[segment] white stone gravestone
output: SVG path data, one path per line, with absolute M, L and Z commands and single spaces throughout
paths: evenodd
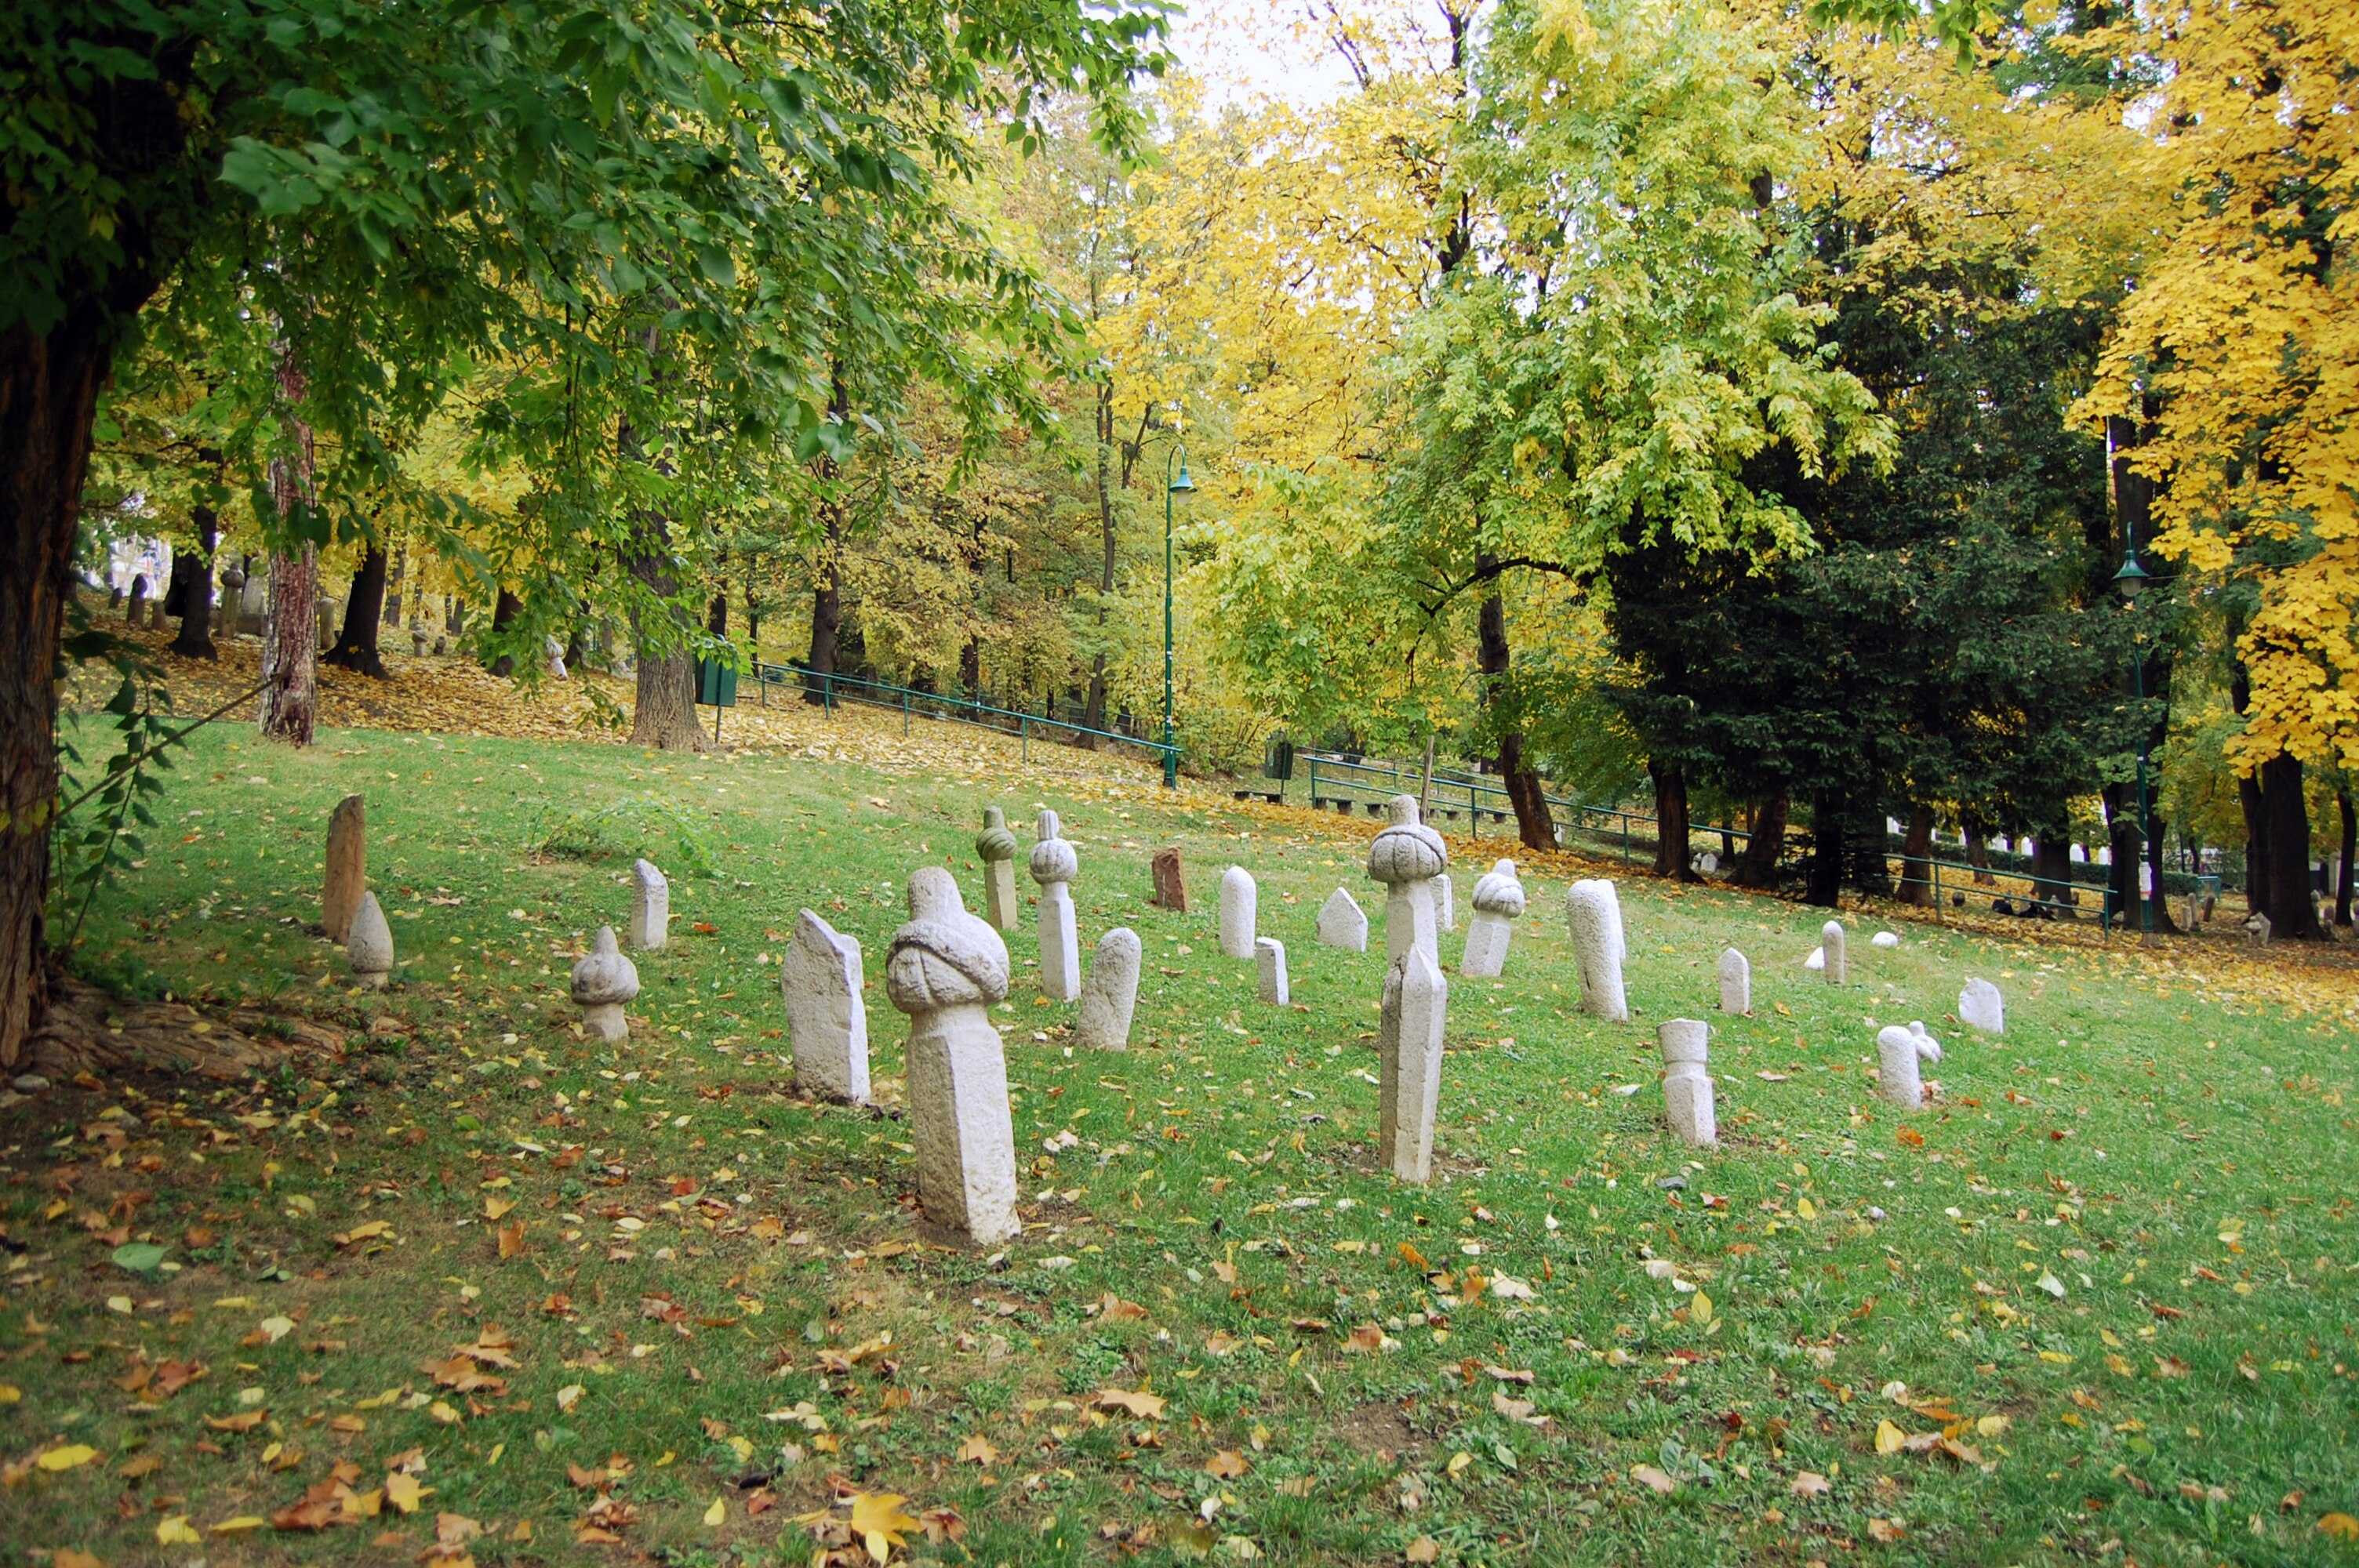
M 1077 921 L 1069 884 L 1078 871 L 1077 854 L 1071 844 L 1061 838 L 1058 814 L 1044 808 L 1036 820 L 1036 842 L 1028 860 L 1029 873 L 1041 888 L 1038 909 L 1040 984 L 1043 994 L 1060 1002 L 1077 1000 L 1081 991 Z
M 870 1087 L 862 950 L 856 937 L 838 932 L 811 910 L 803 909 L 783 957 L 780 974 L 781 994 L 788 1018 L 791 1057 L 798 1084 L 810 1095 L 855 1104 L 867 1104 Z
M 1626 950 L 1614 883 L 1604 880 L 1577 881 L 1567 892 L 1568 917 L 1581 979 L 1583 1010 L 1609 1021 L 1625 1022 L 1629 1016 L 1623 979 L 1623 964 Z
M 1921 1056 L 1918 1037 L 1908 1029 L 1897 1025 L 1882 1028 L 1877 1037 L 1879 1093 L 1889 1102 L 1910 1109 L 1922 1105 Z
M 1010 975 L 1006 946 L 986 923 L 964 912 L 953 877 L 943 868 L 927 865 L 911 873 L 908 891 L 911 919 L 896 933 L 887 950 L 886 989 L 893 1005 L 912 1019 L 907 1054 L 908 1098 L 921 1209 L 930 1225 L 973 1244 L 992 1245 L 1020 1234 L 1012 1121 L 1003 1044 L 987 1010 L 1007 995 Z
M 668 880 L 655 865 L 641 858 L 632 866 L 633 903 L 627 926 L 628 944 L 635 949 L 655 950 L 667 945 L 669 914 Z
M 1436 876 L 1430 884 L 1435 906 L 1435 922 L 1437 932 L 1452 932 L 1456 930 L 1454 898 L 1454 889 L 1451 877 L 1446 871 Z
M 1354 952 L 1364 952 L 1367 945 L 1368 924 L 1366 915 L 1346 889 L 1338 887 L 1322 905 L 1318 915 L 1317 938 L 1321 944 Z
M 1125 1052 L 1135 1010 L 1136 998 L 1142 967 L 1142 943 L 1135 931 L 1119 926 L 1105 933 L 1097 945 L 1081 1002 L 1073 1040 L 1078 1046 Z
M 995 806 L 986 808 L 984 828 L 975 840 L 975 848 L 985 871 L 985 914 L 992 926 L 1005 934 L 1017 929 L 1020 907 L 1013 864 L 1019 844 L 1006 824 L 1003 809 Z
M 1821 928 L 1822 979 L 1829 984 L 1841 985 L 1847 981 L 1846 932 L 1839 921 L 1829 920 Z
M 1472 894 L 1473 909 L 1460 967 L 1462 977 L 1484 979 L 1501 976 L 1510 948 L 1513 922 L 1524 913 L 1527 901 L 1512 860 L 1501 859 L 1476 882 Z
M 1671 1019 L 1658 1027 L 1658 1046 L 1665 1066 L 1664 1088 L 1666 1117 L 1675 1135 L 1689 1145 L 1706 1146 L 1716 1143 L 1715 1087 L 1707 1071 L 1710 1026 L 1701 1020 Z
M 626 1038 L 629 1032 L 624 1006 L 637 995 L 640 982 L 634 963 L 620 952 L 612 926 L 602 925 L 593 938 L 591 952 L 574 964 L 571 973 L 571 996 L 582 1010 L 585 1033 L 610 1043 Z
M 1255 942 L 1259 996 L 1263 1002 L 1274 1005 L 1288 1005 L 1291 1000 L 1285 946 L 1277 938 L 1260 937 Z
M 1368 875 L 1387 886 L 1387 957 L 1396 960 L 1412 946 L 1419 947 L 1438 971 L 1439 963 L 1435 917 L 1438 910 L 1429 883 L 1449 866 L 1448 848 L 1439 834 L 1422 824 L 1417 797 L 1404 794 L 1393 797 L 1387 806 L 1388 825 L 1372 843 L 1367 864 Z
M 1732 947 L 1723 951 L 1716 964 L 1720 995 L 1720 1010 L 1725 1012 L 1750 1015 L 1750 962 L 1741 951 Z
M 1958 1016 L 1962 1024 L 1987 1033 L 2003 1033 L 2005 1027 L 2005 1007 L 2002 991 L 1992 981 L 1971 978 L 1962 989 L 1958 1002 Z
M 1379 1030 L 1379 1153 L 1397 1179 L 1419 1183 L 1430 1181 L 1446 1020 L 1447 984 L 1426 949 L 1413 945 L 1390 965 L 1385 988 Z
M 391 930 L 374 892 L 364 891 L 348 924 L 345 942 L 347 961 L 355 983 L 365 989 L 381 989 L 386 986 L 394 964 L 395 951 Z
M 1242 867 L 1232 865 L 1224 871 L 1220 881 L 1218 905 L 1219 943 L 1225 957 L 1248 963 L 1255 960 L 1257 914 L 1257 886 L 1253 877 Z

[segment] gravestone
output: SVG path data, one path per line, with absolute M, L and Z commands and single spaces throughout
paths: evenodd
M 1872 946 L 1880 948 L 1893 948 L 1901 945 L 1901 939 L 1897 934 L 1887 930 L 1875 932 L 1871 938 Z
M 1879 1092 L 1885 1099 L 1897 1106 L 1915 1109 L 1922 1105 L 1921 1058 L 1918 1037 L 1904 1026 L 1886 1026 L 1877 1036 Z
M 1255 941 L 1259 995 L 1262 1001 L 1273 1005 L 1287 1005 L 1291 1000 L 1286 951 L 1282 942 L 1273 937 L 1260 937 Z
M 1097 945 L 1081 1001 L 1074 1034 L 1075 1044 L 1088 1048 L 1118 1051 L 1126 1050 L 1142 966 L 1142 943 L 1135 931 L 1119 926 L 1105 933 Z
M 625 1005 L 637 995 L 640 982 L 634 963 L 620 952 L 613 927 L 603 925 L 594 935 L 591 952 L 574 964 L 571 975 L 571 997 L 582 1010 L 585 1033 L 608 1042 L 622 1040 L 629 1034 Z
M 1832 920 L 1825 923 L 1821 930 L 1822 977 L 1827 983 L 1836 985 L 1847 983 L 1846 932 L 1840 922 Z
M 1437 932 L 1454 932 L 1456 928 L 1453 882 L 1447 871 L 1435 876 L 1430 884 L 1435 903 L 1435 921 Z
M 1061 838 L 1058 813 L 1043 808 L 1036 820 L 1036 841 L 1027 862 L 1030 874 L 1040 887 L 1037 924 L 1039 945 L 1039 977 L 1043 993 L 1059 1002 L 1075 1001 L 1082 993 L 1076 914 L 1069 885 L 1079 869 L 1074 846 Z
M 862 950 L 856 937 L 839 933 L 811 910 L 803 909 L 781 963 L 780 986 L 789 1026 L 790 1049 L 797 1083 L 809 1095 L 854 1104 L 867 1104 L 870 1089 Z
M 1917 1041 L 1920 1063 L 1939 1064 L 1942 1059 L 1942 1050 L 1937 1039 L 1930 1035 L 1922 1021 L 1911 1020 L 1908 1027 Z
M 2003 1033 L 2005 1027 L 2005 1010 L 2003 995 L 1999 988 L 1988 980 L 1971 978 L 1961 990 L 1957 1011 L 1962 1024 L 1987 1033 Z
M 1715 1086 L 1707 1070 L 1710 1026 L 1702 1021 L 1676 1019 L 1658 1026 L 1658 1045 L 1665 1066 L 1664 1088 L 1666 1117 L 1675 1135 L 1689 1145 L 1708 1146 L 1716 1142 Z
M 380 989 L 386 986 L 395 958 L 393 937 L 388 923 L 373 893 L 364 892 L 348 924 L 345 942 L 347 959 L 354 982 L 364 989 Z
M 1223 955 L 1233 959 L 1248 962 L 1255 960 L 1257 911 L 1257 887 L 1251 874 L 1240 867 L 1233 865 L 1223 871 L 1220 882 L 1218 917 L 1220 945 Z
M 1157 850 L 1151 861 L 1154 891 L 1151 902 L 1156 906 L 1180 913 L 1186 913 L 1188 903 L 1181 855 L 1177 847 L 1169 847 Z
M 341 943 L 347 939 L 352 922 L 366 886 L 364 795 L 353 793 L 343 797 L 332 811 L 328 831 L 323 887 L 321 925 L 329 940 Z
M 561 680 L 568 678 L 568 670 L 564 657 L 564 646 L 551 634 L 544 638 L 543 654 L 547 673 L 555 679 Z
M 643 859 L 636 860 L 632 868 L 633 903 L 627 928 L 629 945 L 636 949 L 655 950 L 667 945 L 669 914 L 668 881 L 653 863 Z
M 926 865 L 912 872 L 908 885 L 909 921 L 894 935 L 887 954 L 886 989 L 893 1005 L 912 1019 L 907 1058 L 908 1099 L 921 1211 L 931 1226 L 971 1243 L 989 1246 L 1020 1234 L 1011 1111 L 1003 1043 L 987 1010 L 1007 996 L 1010 974 L 1006 944 L 987 924 L 963 911 L 953 878 L 942 868 Z
M 1405 794 L 1393 797 L 1386 806 L 1388 824 L 1373 841 L 1367 863 L 1368 875 L 1387 887 L 1387 957 L 1396 960 L 1412 946 L 1421 947 L 1430 964 L 1439 968 L 1435 918 L 1437 910 L 1429 883 L 1449 865 L 1447 846 L 1437 832 L 1420 823 L 1418 798 Z
M 1721 1011 L 1750 1015 L 1750 962 L 1742 952 L 1732 947 L 1722 953 L 1717 964 Z
M 1625 1022 L 1629 1016 L 1622 973 L 1625 949 L 1617 893 L 1613 881 L 1594 879 L 1576 881 L 1567 892 L 1568 918 L 1582 986 L 1583 1011 L 1612 1022 Z
M 1317 939 L 1321 944 L 1354 952 L 1364 952 L 1367 945 L 1368 922 L 1364 913 L 1347 891 L 1339 886 L 1322 905 L 1318 914 Z
M 1013 863 L 1018 849 L 1017 839 L 1006 825 L 1003 808 L 994 806 L 986 808 L 984 827 L 973 843 L 985 872 L 985 914 L 990 924 L 1003 934 L 1017 930 L 1020 908 Z
M 1419 1184 L 1430 1181 L 1446 1022 L 1447 984 L 1426 948 L 1412 944 L 1388 968 L 1379 1024 L 1379 1152 L 1394 1177 Z
M 239 600 L 237 631 L 245 634 L 259 635 L 262 630 L 269 596 L 267 570 L 255 572 L 246 578 L 242 588 Z
M 2272 932 L 2272 924 L 2265 914 L 2256 911 L 2249 914 L 2244 925 L 2249 945 L 2256 947 L 2266 946 L 2269 942 Z
M 2185 895 L 2183 925 L 2190 931 L 2201 924 L 2204 914 L 2203 901 L 2200 892 L 2191 891 Z
M 1459 972 L 1466 978 L 1487 979 L 1501 976 L 1509 951 L 1514 923 L 1527 908 L 1527 898 L 1512 860 L 1501 859 L 1476 882 L 1471 896 L 1473 908 Z

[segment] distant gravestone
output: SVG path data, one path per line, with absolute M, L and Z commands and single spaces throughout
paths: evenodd
M 1223 871 L 1220 881 L 1218 918 L 1220 945 L 1223 955 L 1234 960 L 1248 962 L 1255 961 L 1257 915 L 1257 886 L 1253 877 L 1244 868 L 1233 865 Z
M 1154 891 L 1151 901 L 1154 905 L 1179 913 L 1186 913 L 1188 903 L 1181 854 L 1176 847 L 1167 847 L 1157 851 L 1152 860 Z
M 1020 1235 L 1012 1123 L 1003 1044 L 987 1009 L 1006 997 L 1010 977 L 1006 947 L 995 931 L 963 910 L 953 878 L 941 867 L 925 866 L 911 873 L 908 888 L 910 920 L 897 932 L 887 951 L 887 997 L 912 1020 L 907 1055 L 908 1097 L 921 1210 L 929 1223 L 973 1244 L 990 1245 Z
M 1903 1108 L 1916 1108 L 1923 1103 L 1919 1038 L 1904 1026 L 1886 1026 L 1878 1033 L 1878 1090 L 1886 1100 Z
M 1827 983 L 1836 985 L 1847 983 L 1846 932 L 1840 922 L 1830 920 L 1821 928 L 1822 977 Z
M 1003 808 L 995 806 L 986 808 L 984 828 L 973 842 L 985 872 L 985 913 L 990 925 L 1005 934 L 1017 929 L 1020 907 L 1013 864 L 1019 844 L 1006 824 Z
M 621 954 L 612 926 L 602 925 L 593 937 L 592 951 L 574 965 L 571 974 L 571 996 L 582 1010 L 585 1033 L 610 1043 L 626 1038 L 629 1032 L 624 1006 L 638 994 L 639 982 L 635 965 Z
M 1346 889 L 1338 887 L 1322 905 L 1318 915 L 1317 938 L 1321 944 L 1354 952 L 1364 952 L 1367 945 L 1368 924 L 1366 915 Z
M 1455 932 L 1456 928 L 1454 899 L 1454 887 L 1451 876 L 1445 871 L 1433 878 L 1430 884 L 1435 910 L 1435 925 L 1438 932 Z
M 1131 1027 L 1142 964 L 1142 942 L 1130 928 L 1118 927 L 1106 932 L 1097 945 L 1082 998 L 1073 1039 L 1077 1045 L 1093 1049 L 1125 1051 Z
M 1259 996 L 1263 1002 L 1273 1005 L 1288 1005 L 1291 1000 L 1285 946 L 1277 938 L 1260 937 L 1256 940 L 1256 954 Z
M 1984 1033 L 1996 1034 L 2005 1033 L 2005 1010 L 2003 993 L 1994 983 L 1982 979 L 1970 979 L 1962 989 L 1958 1002 L 1958 1016 L 1962 1024 Z
M 2272 935 L 2272 924 L 2265 914 L 2256 911 L 2249 914 L 2244 925 L 2249 945 L 2256 947 L 2267 946 Z
M 345 941 L 366 885 L 364 795 L 352 793 L 342 799 L 332 814 L 328 833 L 322 898 L 322 927 L 329 940 L 340 943 Z
M 544 637 L 543 653 L 547 673 L 553 678 L 559 680 L 567 679 L 569 674 L 564 656 L 564 646 L 551 634 Z
M 1901 945 L 1901 938 L 1897 934 L 1887 930 L 1875 932 L 1871 938 L 1871 945 L 1879 948 L 1894 948 Z
M 365 989 L 381 989 L 387 984 L 395 956 L 391 929 L 374 894 L 364 892 L 348 924 L 345 944 L 348 964 L 355 983 Z
M 1389 824 L 1372 843 L 1367 864 L 1368 875 L 1387 887 L 1387 957 L 1395 961 L 1412 946 L 1420 946 L 1438 971 L 1439 965 L 1436 924 L 1437 907 L 1429 883 L 1449 866 L 1448 847 L 1438 833 L 1421 824 L 1418 798 L 1405 794 L 1393 797 L 1386 808 Z
M 1733 947 L 1723 951 L 1716 964 L 1720 995 L 1720 1010 L 1725 1012 L 1750 1015 L 1750 960 L 1740 951 Z
M 1592 879 L 1576 881 L 1567 894 L 1568 918 L 1580 974 L 1583 1011 L 1609 1021 L 1625 1022 L 1629 1016 L 1622 973 L 1625 948 L 1616 891 L 1610 881 Z
M 632 866 L 633 905 L 627 926 L 628 943 L 634 949 L 655 950 L 667 945 L 669 915 L 668 881 L 658 868 L 648 860 L 640 858 Z
M 1466 978 L 1489 979 L 1501 976 L 1509 951 L 1514 921 L 1522 915 L 1528 903 L 1512 860 L 1501 859 L 1476 882 L 1471 896 L 1473 908 L 1459 972 Z
M 802 910 L 781 965 L 781 994 L 788 1019 L 791 1056 L 797 1083 L 810 1096 L 865 1105 L 871 1096 L 862 953 L 857 938 L 836 931 L 813 911 Z
M 1710 1025 L 1701 1021 L 1680 1019 L 1667 1021 L 1658 1030 L 1658 1045 L 1665 1066 L 1664 1088 L 1666 1117 L 1675 1135 L 1689 1145 L 1708 1146 L 1717 1141 L 1714 1085 L 1707 1071 Z
M 1079 870 L 1073 845 L 1061 838 L 1058 813 L 1043 809 L 1036 820 L 1036 841 L 1027 862 L 1030 874 L 1041 889 L 1037 921 L 1040 949 L 1039 971 L 1042 991 L 1055 1001 L 1074 1001 L 1081 994 L 1077 921 L 1069 884 Z
M 1378 1036 L 1380 1061 L 1379 1152 L 1392 1175 L 1403 1181 L 1430 1182 L 1446 1021 L 1447 984 L 1426 949 L 1413 944 L 1390 966 L 1383 997 Z

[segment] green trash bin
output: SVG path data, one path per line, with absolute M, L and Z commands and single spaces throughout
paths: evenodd
M 716 660 L 701 658 L 697 662 L 698 705 L 717 707 L 734 706 L 736 702 L 737 672 L 734 665 Z

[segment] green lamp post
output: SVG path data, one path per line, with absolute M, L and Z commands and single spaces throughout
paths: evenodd
M 1177 761 L 1173 723 L 1174 672 L 1173 531 L 1174 498 L 1194 491 L 1186 464 L 1184 445 L 1176 444 L 1167 460 L 1165 581 L 1163 760 L 1165 788 L 1176 788 Z
M 2150 862 L 2146 851 L 2146 838 L 2149 821 L 2147 780 L 2150 739 L 2149 727 L 2140 724 L 2136 780 L 2136 815 L 2135 841 L 2138 860 L 2131 885 L 2140 905 L 2142 937 L 2150 942 L 2153 933 L 2153 899 L 2146 884 Z M 2134 535 L 2129 538 L 2124 564 L 2112 579 L 2126 608 L 2132 605 L 2152 579 L 2138 561 Z M 2143 656 L 2134 641 L 2131 658 L 2135 701 L 2143 717 Z

